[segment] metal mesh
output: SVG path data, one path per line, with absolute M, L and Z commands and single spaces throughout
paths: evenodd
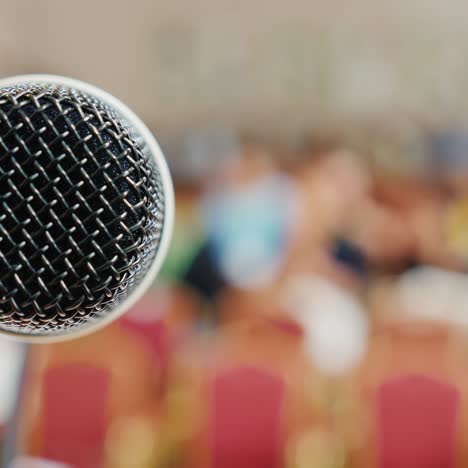
M 0 89 L 0 328 L 22 334 L 50 334 L 75 328 L 99 319 L 129 295 L 149 269 L 159 244 L 164 216 L 161 184 L 157 169 L 138 135 L 108 107 L 97 99 L 63 87 L 41 84 Z

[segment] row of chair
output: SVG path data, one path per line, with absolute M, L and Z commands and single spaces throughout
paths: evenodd
M 367 355 L 359 368 L 346 376 L 331 378 L 321 375 L 304 352 L 302 332 L 296 324 L 285 319 L 257 318 L 230 323 L 214 336 L 198 337 L 174 354 L 177 339 L 165 320 L 133 322 L 125 320 L 80 343 L 57 345 L 42 352 L 40 370 L 33 379 L 39 397 L 29 402 L 25 443 L 26 452 L 67 463 L 76 468 L 117 467 L 119 463 L 112 454 L 128 450 L 126 457 L 135 461 L 134 467 L 159 466 L 189 468 L 282 468 L 326 467 L 335 468 L 456 468 L 468 465 L 468 449 L 464 443 L 467 432 L 468 376 L 463 336 L 445 325 L 416 323 L 379 325 L 373 330 Z M 129 427 L 135 419 L 148 422 L 148 457 L 134 452 L 123 436 L 110 438 L 111 427 Z

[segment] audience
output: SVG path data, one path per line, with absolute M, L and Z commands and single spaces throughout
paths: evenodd
M 250 143 L 223 161 L 212 179 L 189 196 L 203 238 L 187 269 L 169 284 L 161 285 L 122 320 L 90 338 L 34 350 L 39 365 L 32 374 L 28 407 L 23 452 L 41 456 L 41 430 L 47 422 L 42 411 L 44 375 L 59 365 L 82 363 L 106 369 L 111 377 L 104 467 L 258 468 L 431 467 L 431 456 L 448 468 L 461 466 L 464 448 L 460 433 L 467 437 L 468 419 L 465 409 L 468 369 L 463 367 L 464 352 L 463 339 L 468 319 L 466 260 L 468 256 L 468 207 L 463 174 L 455 170 L 440 171 L 440 175 L 387 175 L 354 150 L 338 145 L 302 152 L 286 166 L 272 148 Z M 418 448 L 425 440 L 408 434 L 406 447 L 392 424 L 418 428 L 440 424 L 451 431 L 420 430 L 432 442 L 425 447 L 427 456 Z M 62 466 L 26 459 L 17 461 L 14 467 Z M 436 412 L 412 394 L 413 389 L 426 401 L 447 409 Z M 73 421 L 63 421 L 65 431 Z

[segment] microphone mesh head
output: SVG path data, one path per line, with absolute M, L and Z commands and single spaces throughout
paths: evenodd
M 151 268 L 160 243 L 164 222 L 164 197 L 160 173 L 143 137 L 121 114 L 97 97 L 66 86 L 35 82 L 0 88 L 0 331 L 23 335 L 57 336 L 70 333 L 100 321 L 131 295 Z

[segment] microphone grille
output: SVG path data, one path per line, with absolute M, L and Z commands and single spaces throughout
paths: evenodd
M 19 335 L 47 335 L 67 334 L 99 321 L 129 297 L 148 273 L 154 260 L 161 240 L 165 214 L 164 194 L 160 172 L 144 138 L 122 114 L 100 98 L 70 87 L 44 82 L 34 82 L 0 88 L 0 330 Z

